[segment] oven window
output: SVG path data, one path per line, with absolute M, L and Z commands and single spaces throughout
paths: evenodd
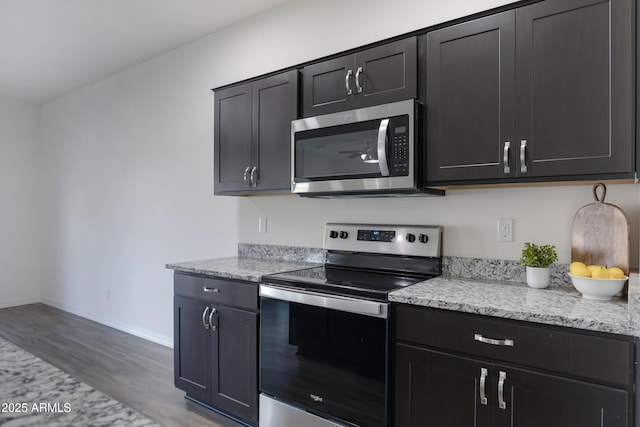
M 387 322 L 383 319 L 261 297 L 260 322 L 260 390 L 282 401 L 303 407 L 322 416 L 343 420 L 360 426 L 375 427 L 386 425 L 387 410 L 385 381 L 386 377 L 386 356 Z
M 356 177 L 381 177 L 378 161 L 377 144 L 379 120 L 370 121 L 313 130 L 297 132 L 295 142 L 295 176 L 297 180 L 323 180 Z

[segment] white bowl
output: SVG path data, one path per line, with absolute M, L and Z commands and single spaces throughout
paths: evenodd
M 628 275 L 621 279 L 606 279 L 592 278 L 577 276 L 568 273 L 575 288 L 582 294 L 584 298 L 596 300 L 609 300 L 622 290 L 628 278 Z

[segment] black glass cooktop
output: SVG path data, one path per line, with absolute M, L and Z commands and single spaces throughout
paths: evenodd
M 263 281 L 269 284 L 273 284 L 305 290 L 322 292 L 337 295 L 352 296 L 387 301 L 389 292 L 410 285 L 426 280 L 429 277 L 414 277 L 395 273 L 386 273 L 339 267 L 321 266 L 312 268 L 298 270 L 264 276 Z

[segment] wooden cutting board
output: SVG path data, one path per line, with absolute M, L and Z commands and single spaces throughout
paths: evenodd
M 571 261 L 580 261 L 588 265 L 602 265 L 608 267 L 616 266 L 622 269 L 625 275 L 629 274 L 630 227 L 625 213 L 617 206 L 604 202 L 606 194 L 606 187 L 602 182 L 593 186 L 594 203 L 582 207 L 575 215 L 572 228 Z

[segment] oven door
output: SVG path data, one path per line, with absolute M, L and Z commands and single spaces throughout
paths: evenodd
M 387 316 L 388 304 L 379 302 L 332 296 L 265 285 L 260 285 L 261 312 L 260 317 L 260 388 L 261 392 L 279 401 L 342 424 L 365 427 L 381 427 L 387 425 L 388 407 L 386 380 L 387 376 L 387 350 L 388 328 Z M 289 426 L 281 420 L 282 427 Z
M 304 195 L 308 193 L 342 193 L 416 189 L 414 167 L 414 134 L 417 103 L 412 100 L 292 121 L 292 192 Z

